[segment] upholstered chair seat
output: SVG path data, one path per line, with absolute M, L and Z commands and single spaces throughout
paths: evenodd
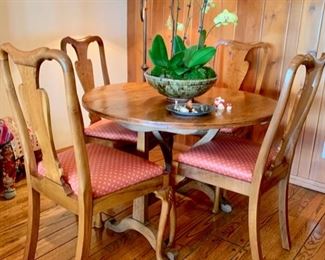
M 126 141 L 134 143 L 138 142 L 137 141 L 137 133 L 133 131 L 127 129 L 115 122 L 107 119 L 102 119 L 98 121 L 85 128 L 84 133 L 88 136 L 95 137 L 103 139 L 107 139 L 115 141 Z
M 252 178 L 252 174 L 260 148 L 260 145 L 253 143 L 248 140 L 232 136 L 220 136 L 213 141 L 193 148 L 186 152 L 179 155 L 178 161 L 182 163 L 210 171 L 213 174 L 219 174 L 250 182 Z
M 220 136 L 210 142 L 193 148 L 186 152 L 179 155 L 178 161 L 188 165 L 209 171 L 212 174 L 218 174 L 231 177 L 240 180 L 251 182 L 254 169 L 261 145 L 246 139 L 234 136 Z M 270 165 L 272 157 L 276 152 L 272 150 L 269 156 L 268 165 Z
M 152 178 L 163 174 L 163 168 L 149 161 L 122 151 L 98 144 L 88 144 L 86 145 L 89 162 L 91 180 L 92 194 L 94 199 L 104 196 L 132 185 Z M 58 158 L 64 173 L 65 180 L 70 186 L 74 193 L 78 195 L 78 178 L 75 160 L 75 156 L 72 148 L 58 154 Z M 41 161 L 38 167 L 40 175 L 45 175 L 45 169 Z

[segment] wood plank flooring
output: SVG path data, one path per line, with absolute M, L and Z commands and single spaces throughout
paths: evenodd
M 212 204 L 201 192 L 193 191 L 185 196 L 177 193 L 177 224 L 176 247 L 178 251 L 178 259 L 251 259 L 249 248 L 247 220 L 247 198 L 230 192 L 228 195 L 234 209 L 231 214 L 220 213 L 216 214 L 211 213 Z M 314 191 L 291 185 L 289 191 L 289 216 L 292 241 L 292 249 L 288 251 L 282 249 L 278 229 L 277 189 L 273 189 L 263 196 L 261 204 L 261 212 L 260 216 L 262 247 L 265 259 L 314 259 L 325 260 L 325 195 Z M 74 259 L 74 253 L 76 244 L 77 226 L 75 216 L 46 198 L 42 197 L 41 206 L 41 220 L 36 259 L 48 260 L 55 259 Z M 22 181 L 18 183 L 16 198 L 8 201 L 0 199 L 0 259 L 16 260 L 22 259 L 26 232 L 27 208 L 27 197 L 26 182 Z M 93 230 L 90 259 L 154 259 L 154 252 L 147 241 L 140 235 L 134 231 L 130 231 L 120 234 L 115 233 L 109 230 Z M 150 206 L 150 221 L 156 226 L 161 205 L 157 202 Z M 162 164 L 162 157 L 159 150 L 155 149 L 150 155 L 151 160 Z M 130 207 L 121 208 L 120 216 L 130 214 Z

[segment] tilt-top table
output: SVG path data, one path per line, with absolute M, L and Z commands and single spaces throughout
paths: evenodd
M 220 96 L 228 103 L 232 103 L 232 108 L 231 112 L 213 112 L 207 115 L 195 117 L 180 117 L 170 113 L 166 108 L 168 104 L 167 99 L 146 83 L 123 83 L 119 84 L 113 84 L 93 89 L 84 95 L 82 99 L 83 105 L 88 111 L 95 113 L 104 118 L 114 120 L 127 128 L 138 132 L 138 142 L 137 146 L 138 150 L 143 151 L 145 146 L 145 132 L 152 132 L 159 141 L 164 156 L 166 169 L 171 172 L 172 158 L 173 134 L 191 134 L 204 133 L 202 138 L 194 145 L 198 145 L 210 141 L 216 134 L 220 128 L 227 128 L 248 126 L 266 122 L 271 118 L 276 105 L 276 100 L 256 94 L 240 91 L 234 91 L 224 88 L 219 88 L 213 87 L 202 96 L 195 98 L 195 102 L 212 105 L 216 97 Z M 134 203 L 133 217 L 138 220 L 143 222 L 145 219 L 145 213 L 144 198 L 139 198 Z

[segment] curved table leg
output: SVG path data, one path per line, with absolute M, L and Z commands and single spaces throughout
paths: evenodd
M 164 157 L 165 163 L 165 168 L 166 172 L 171 173 L 172 169 L 173 153 L 172 155 L 173 145 L 174 139 L 173 138 L 174 134 L 165 132 L 161 133 L 158 131 L 153 131 L 153 135 L 155 136 L 158 141 L 162 151 Z
M 172 164 L 173 156 L 172 158 L 173 140 L 173 134 L 169 133 L 161 133 L 158 131 L 154 131 L 153 134 L 157 139 L 162 151 L 164 157 L 165 163 L 165 168 L 166 172 L 170 173 L 172 169 Z M 148 196 L 144 196 L 134 199 L 133 204 L 133 211 L 132 218 L 142 223 L 146 223 L 148 219 Z M 137 150 L 141 152 L 145 152 L 147 145 L 146 138 L 148 135 L 148 133 L 138 132 Z
M 206 134 L 196 142 L 193 146 L 194 147 L 204 144 L 212 140 L 218 133 L 220 129 L 212 129 L 208 130 Z

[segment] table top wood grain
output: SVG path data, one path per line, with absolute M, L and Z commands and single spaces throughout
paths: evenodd
M 226 102 L 232 103 L 232 111 L 228 113 L 225 109 L 223 113 L 212 113 L 207 115 L 196 117 L 184 117 L 176 116 L 165 109 L 168 104 L 167 99 L 146 83 L 122 83 L 98 87 L 90 91 L 83 96 L 82 101 L 83 105 L 88 111 L 96 113 L 102 117 L 112 119 L 133 130 L 140 131 L 162 131 L 174 133 L 191 133 L 192 131 L 214 129 L 228 127 L 236 127 L 254 125 L 263 122 L 268 121 L 272 115 L 276 105 L 276 100 L 256 94 L 240 91 L 234 91 L 224 88 L 213 87 L 206 93 L 199 97 L 195 98 L 195 102 L 203 103 L 212 105 L 216 97 L 221 96 Z

